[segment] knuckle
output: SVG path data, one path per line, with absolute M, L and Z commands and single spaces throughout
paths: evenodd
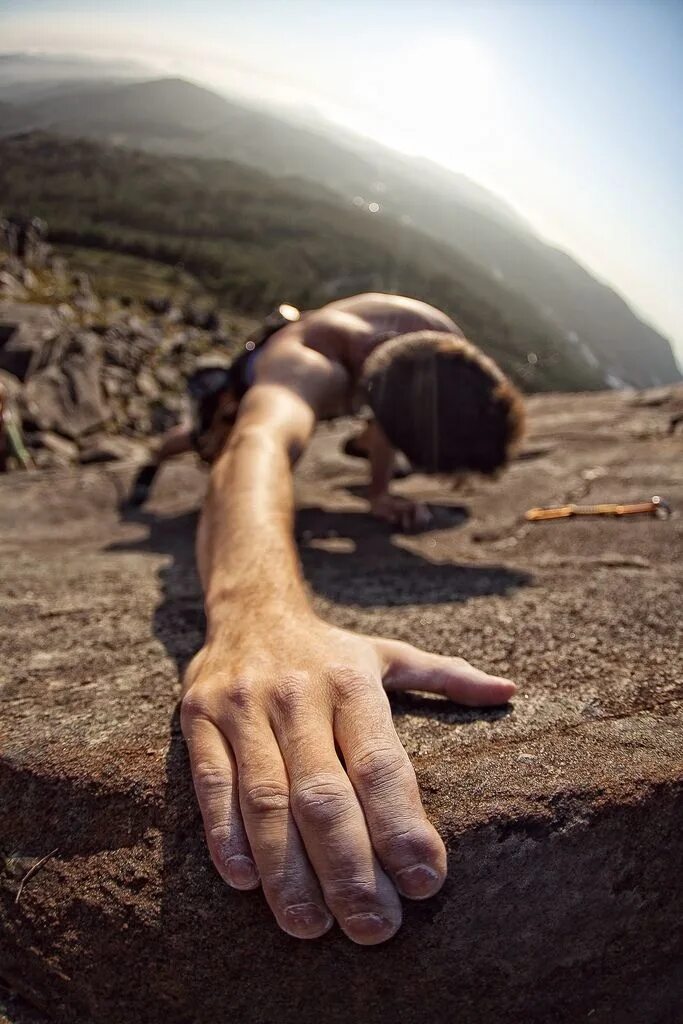
M 227 673 L 214 673 L 194 682 L 182 698 L 181 707 L 181 724 L 184 730 L 196 719 L 205 718 L 215 723 L 218 718 L 225 717 L 229 718 L 249 714 L 256 705 L 256 693 L 253 681 L 248 677 L 239 675 L 233 676 Z
M 225 687 L 224 698 L 227 713 L 229 717 L 237 715 L 243 716 L 252 712 L 255 706 L 255 689 L 252 681 L 242 676 L 237 676 Z
M 366 699 L 377 691 L 377 684 L 371 675 L 343 666 L 331 668 L 330 674 L 334 687 L 341 698 L 346 701 L 351 701 L 359 699 Z
M 356 756 L 349 767 L 355 782 L 366 791 L 377 792 L 398 784 L 402 786 L 412 786 L 415 782 L 414 770 L 405 751 L 385 744 L 367 749 Z
M 182 731 L 187 737 L 194 722 L 204 719 L 220 727 L 221 723 L 228 725 L 234 722 L 252 718 L 257 710 L 258 698 L 255 685 L 251 679 L 243 676 L 231 677 L 227 675 L 216 674 L 194 683 L 182 698 L 180 709 L 180 718 Z
M 280 678 L 272 696 L 272 702 L 276 713 L 283 718 L 289 718 L 304 707 L 308 699 L 308 685 L 310 681 L 309 673 L 299 671 Z
M 376 882 L 372 880 L 366 880 L 349 876 L 327 878 L 325 884 L 325 901 L 334 906 L 337 912 L 346 907 L 355 909 L 368 908 L 377 908 L 381 901 L 378 894 Z
M 297 786 L 292 795 L 292 804 L 295 818 L 310 827 L 323 829 L 331 827 L 348 816 L 352 812 L 355 800 L 351 788 L 342 778 L 332 775 L 313 776 Z
M 240 803 L 244 814 L 251 817 L 260 817 L 274 815 L 280 815 L 288 810 L 290 801 L 290 794 L 287 786 L 284 782 L 268 781 L 253 784 L 244 788 L 240 795 Z
M 191 722 L 199 718 L 203 718 L 210 719 L 213 706 L 213 702 L 209 691 L 205 688 L 193 687 L 182 698 L 180 710 L 181 727 L 184 733 L 187 733 Z
M 223 768 L 209 762 L 202 762 L 195 764 L 193 771 L 194 784 L 200 799 L 223 793 L 230 790 L 230 781 Z
M 438 841 L 431 831 L 420 822 L 408 828 L 388 825 L 385 834 L 376 836 L 376 840 L 382 844 L 382 856 L 395 867 L 419 863 L 431 863 L 438 850 Z
M 219 821 L 206 828 L 206 835 L 209 846 L 217 849 L 222 857 L 226 856 L 232 835 L 228 821 Z
M 305 902 L 311 899 L 314 891 L 313 886 L 307 887 L 296 871 L 292 871 L 291 864 L 277 869 L 270 869 L 262 876 L 263 884 L 270 905 L 275 909 L 283 909 L 288 905 Z

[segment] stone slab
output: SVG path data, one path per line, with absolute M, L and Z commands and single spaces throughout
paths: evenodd
M 338 454 L 351 423 L 322 427 L 297 476 L 299 545 L 308 582 L 319 611 L 340 626 L 393 635 L 513 676 L 521 685 L 514 705 L 486 711 L 458 708 L 438 698 L 406 694 L 393 700 L 396 726 L 415 764 L 426 806 L 449 848 L 449 882 L 436 900 L 406 907 L 405 926 L 384 948 L 359 949 L 334 932 L 315 944 L 299 943 L 276 930 L 260 895 L 230 892 L 214 874 L 204 846 L 175 709 L 180 671 L 202 640 L 202 612 L 192 553 L 195 519 L 206 478 L 190 459 L 164 470 L 152 509 L 123 520 L 116 509 L 133 468 L 100 466 L 0 480 L 1 650 L 2 719 L 0 737 L 0 979 L 48 1020 L 204 1024 L 232 1019 L 249 1024 L 472 1022 L 678 1024 L 683 1017 L 683 662 L 680 631 L 683 518 L 598 519 L 527 525 L 522 515 L 529 506 L 577 500 L 640 500 L 658 492 L 683 510 L 683 440 L 668 427 L 683 405 L 682 389 L 655 393 L 536 397 L 529 401 L 532 431 L 523 457 L 497 483 L 468 483 L 458 490 L 416 476 L 397 486 L 434 504 L 436 527 L 418 536 L 396 536 L 365 517 L 362 464 Z M 29 880 L 15 903 L 21 877 L 52 850 L 57 850 Z

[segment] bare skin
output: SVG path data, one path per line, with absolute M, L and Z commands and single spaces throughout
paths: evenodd
M 230 437 L 216 452 L 198 534 L 197 559 L 205 595 L 207 626 L 206 642 L 191 663 L 185 679 L 181 718 L 211 857 L 223 880 L 239 890 L 261 887 L 279 926 L 294 937 L 313 940 L 336 923 L 353 942 L 369 945 L 387 941 L 401 925 L 401 896 L 420 900 L 436 894 L 446 877 L 446 852 L 441 839 L 425 815 L 412 766 L 394 730 L 386 690 L 416 689 L 442 694 L 459 703 L 478 706 L 504 704 L 516 691 L 513 683 L 478 670 L 461 659 L 429 654 L 397 641 L 362 636 L 330 626 L 315 616 L 308 599 L 293 540 L 294 500 L 291 468 L 310 440 L 316 421 L 346 407 L 364 360 L 381 332 L 404 333 L 436 324 L 423 321 L 422 304 L 386 296 L 363 296 L 327 307 L 282 330 L 259 352 L 255 382 L 234 412 L 226 405 Z M 373 442 L 378 483 L 387 478 L 390 455 L 381 437 Z M 455 326 L 434 309 L 434 319 L 451 331 Z
M 297 377 L 310 374 L 312 364 L 301 359 L 301 348 L 323 355 L 335 371 L 327 383 L 327 391 L 323 396 L 315 395 L 314 410 L 317 419 L 329 419 L 352 412 L 354 395 L 366 359 L 375 348 L 391 337 L 427 329 L 463 336 L 458 326 L 442 312 L 420 301 L 398 296 L 370 293 L 339 300 L 317 310 L 304 312 L 300 320 L 277 331 L 256 355 L 256 381 L 260 380 L 277 359 L 279 379 L 284 383 L 296 385 Z M 394 473 L 396 453 L 376 422 L 370 422 L 357 447 L 365 449 L 370 463 L 370 481 L 368 493 L 371 515 L 406 531 L 427 526 L 432 518 L 427 506 L 390 493 L 390 486 Z M 237 417 L 240 404 L 232 393 L 225 392 L 210 429 L 200 439 L 200 455 L 211 463 L 222 449 Z M 161 440 L 152 460 L 158 466 L 171 457 L 193 449 L 191 429 L 185 424 L 171 429 Z

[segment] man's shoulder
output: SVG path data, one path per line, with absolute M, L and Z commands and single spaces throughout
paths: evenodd
M 350 313 L 360 317 L 378 315 L 388 312 L 401 313 L 411 317 L 419 316 L 429 324 L 438 323 L 448 328 L 453 322 L 448 315 L 441 310 L 420 299 L 409 296 L 378 292 L 366 292 L 340 299 L 330 303 L 317 312 L 342 313 Z

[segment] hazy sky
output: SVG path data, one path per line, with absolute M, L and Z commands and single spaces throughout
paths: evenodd
M 187 75 L 215 86 L 310 108 L 396 148 L 428 156 L 485 184 L 516 207 L 543 236 L 571 252 L 620 291 L 644 315 L 671 337 L 683 360 L 683 0 L 479 0 L 162 0 L 88 0 L 0 0 L 0 50 L 37 50 L 135 57 L 165 72 Z

